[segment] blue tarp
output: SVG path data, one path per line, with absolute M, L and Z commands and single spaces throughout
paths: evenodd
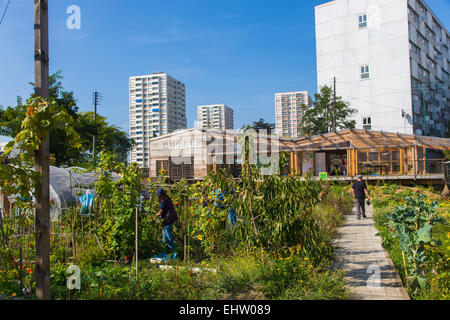
M 78 197 L 78 198 L 82 205 L 80 213 L 83 214 L 92 214 L 93 210 L 93 206 L 94 196 L 93 194 L 85 194 Z

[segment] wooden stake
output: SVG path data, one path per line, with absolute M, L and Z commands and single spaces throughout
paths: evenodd
M 186 241 L 187 235 L 184 235 L 184 265 L 186 265 L 186 255 L 187 253 L 186 250 L 187 252 L 186 248 L 187 250 L 186 245 Z
M 132 263 L 130 263 L 129 272 L 129 300 L 131 300 L 131 277 Z
M 50 299 L 50 247 L 49 226 L 50 222 L 49 201 L 49 136 L 43 141 L 35 155 L 35 165 L 36 171 L 42 174 L 42 178 L 36 189 L 36 220 L 35 224 L 36 238 L 36 298 L 40 300 L 46 300 Z M 48 0 L 34 0 L 34 42 L 35 48 L 34 52 L 35 58 L 35 94 L 45 99 L 49 99 L 49 50 L 48 27 Z
M 135 251 L 136 269 L 136 275 L 137 291 L 138 299 L 139 297 L 139 279 L 138 260 L 138 207 L 136 207 L 135 224 Z

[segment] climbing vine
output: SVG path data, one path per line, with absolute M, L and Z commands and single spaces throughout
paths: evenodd
M 0 158 L 2 163 L 8 162 L 8 165 L 4 165 L 0 166 L 0 188 L 3 194 L 12 195 L 18 195 L 17 200 L 17 205 L 22 208 L 30 208 L 31 204 L 29 200 L 30 195 L 35 192 L 37 183 L 40 181 L 40 174 L 34 168 L 34 160 L 39 147 L 46 138 L 50 131 L 55 128 L 63 128 L 71 138 L 71 148 L 80 148 L 79 137 L 73 128 L 72 123 L 72 119 L 65 110 L 61 109 L 54 100 L 47 100 L 40 97 L 28 99 L 26 106 L 27 114 L 21 126 L 21 130 L 14 139 L 5 146 L 3 155 Z

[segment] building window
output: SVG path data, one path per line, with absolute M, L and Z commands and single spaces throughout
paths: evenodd
M 408 12 L 411 17 L 412 17 L 414 22 L 419 23 L 419 15 L 410 7 L 408 7 Z
M 425 31 L 426 29 L 427 38 L 430 39 L 435 39 L 435 34 L 429 27 L 426 27 Z
M 417 31 L 417 41 L 421 42 L 424 46 L 427 46 L 428 44 L 428 40 Z
M 363 14 L 359 16 L 359 28 L 363 28 L 367 27 L 367 14 Z
M 417 4 L 417 6 L 421 15 L 425 16 L 427 13 L 427 11 L 423 4 L 418 1 Z
M 360 68 L 361 75 L 361 79 L 368 79 L 370 77 L 369 66 L 370 65 L 362 65 Z
M 363 118 L 363 129 L 367 130 L 371 130 L 372 129 L 371 122 L 371 117 L 365 117 L 367 118 Z
M 436 69 L 436 63 L 432 60 L 428 58 L 427 64 L 429 68 Z
M 410 43 L 410 50 L 418 55 L 420 55 L 420 48 L 411 42 Z
M 429 76 L 429 72 L 425 69 L 424 68 L 419 66 L 418 71 L 419 71 L 419 75 L 423 77 L 424 78 L 428 78 Z

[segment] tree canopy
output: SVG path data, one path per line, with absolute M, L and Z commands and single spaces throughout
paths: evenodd
M 271 134 L 275 127 L 275 124 L 268 123 L 262 118 L 261 117 L 259 121 L 254 122 L 253 121 L 251 125 L 248 125 L 244 128 L 247 129 L 251 128 L 253 129 L 257 132 L 259 132 L 259 130 L 267 130 L 267 134 Z
M 122 162 L 126 162 L 128 153 L 131 149 L 134 142 L 129 137 L 127 133 L 116 126 L 109 124 L 103 116 L 97 114 L 96 121 L 94 124 L 94 112 L 80 112 L 75 98 L 73 92 L 64 90 L 62 83 L 63 78 L 60 71 L 49 76 L 49 91 L 50 99 L 54 99 L 59 108 L 63 109 L 69 114 L 72 119 L 72 124 L 74 128 L 80 136 L 81 150 L 71 148 L 70 138 L 64 129 L 58 128 L 54 128 L 50 133 L 50 154 L 53 154 L 54 162 L 56 166 L 66 165 L 71 166 L 77 165 L 82 166 L 88 162 L 92 157 L 92 136 L 96 134 L 96 144 L 103 149 L 113 153 L 117 161 Z M 22 102 L 22 97 L 17 97 L 17 106 L 4 108 L 0 106 L 0 135 L 15 137 L 20 130 L 22 121 L 25 119 L 26 111 L 26 106 Z
M 299 126 L 300 132 L 304 135 L 316 135 L 330 132 L 334 130 L 339 130 L 351 128 L 355 128 L 356 122 L 355 120 L 349 120 L 350 116 L 356 112 L 356 109 L 350 108 L 349 103 L 342 100 L 342 97 L 336 96 L 335 109 L 334 111 L 333 96 L 333 89 L 327 86 L 320 87 L 320 92 L 314 95 L 315 99 L 312 107 L 304 106 L 305 110 L 303 118 Z M 334 120 L 334 114 L 336 117 Z

